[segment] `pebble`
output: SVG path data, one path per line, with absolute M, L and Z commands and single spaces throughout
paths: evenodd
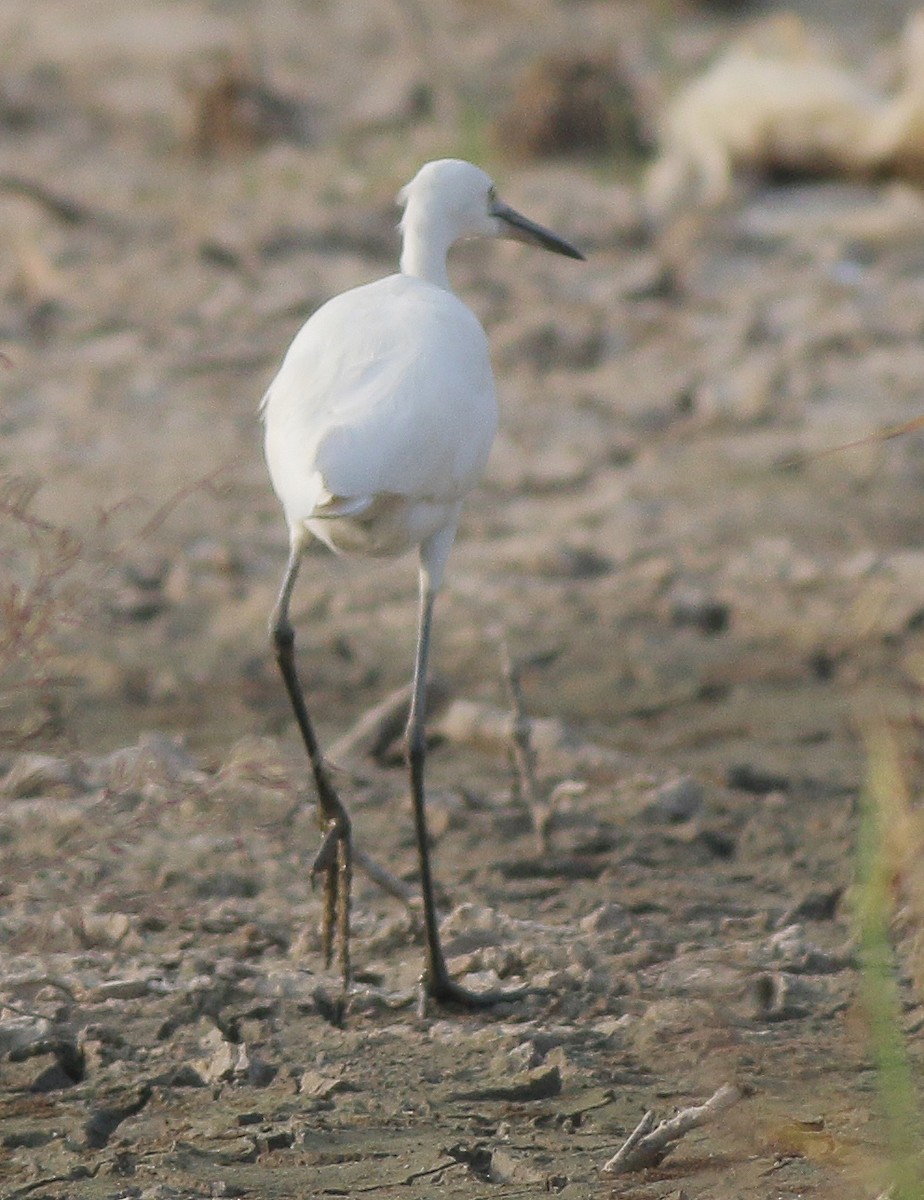
M 751 993 L 755 1008 L 755 1016 L 765 1021 L 782 1021 L 802 1018 L 809 1015 L 816 1006 L 815 1001 L 817 991 L 803 980 L 786 972 L 775 971 L 762 973 L 754 978 L 751 985 Z
M 595 934 L 624 929 L 631 921 L 631 916 L 623 906 L 614 902 L 608 902 L 579 920 L 579 927 L 584 933 Z
M 536 1187 L 544 1192 L 547 1172 L 537 1166 L 534 1160 L 520 1153 L 516 1153 L 504 1147 L 497 1147 L 492 1151 L 489 1169 L 490 1178 L 493 1183 Z
M 0 794 L 11 799 L 22 799 L 46 795 L 50 792 L 58 792 L 63 788 L 73 793 L 85 790 L 83 774 L 77 761 L 36 753 L 25 753 L 18 756 L 0 782 Z
M 654 798 L 645 811 L 649 817 L 673 824 L 677 824 L 689 821 L 696 817 L 702 809 L 705 797 L 705 790 L 702 784 L 691 775 L 683 775 L 665 782 L 658 787 Z

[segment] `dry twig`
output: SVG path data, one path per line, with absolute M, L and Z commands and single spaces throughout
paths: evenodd
M 655 1117 L 653 1111 L 648 1111 L 620 1149 L 601 1169 L 607 1173 L 618 1174 L 641 1170 L 658 1165 L 686 1133 L 706 1123 L 719 1113 L 737 1103 L 745 1093 L 740 1086 L 727 1084 L 721 1087 L 703 1104 L 686 1108 L 654 1127 Z
M 211 496 L 220 495 L 220 489 L 224 484 L 224 476 L 240 467 L 240 460 L 237 456 L 227 459 L 214 469 L 175 490 L 167 499 L 146 521 L 139 530 L 133 532 L 130 541 L 134 542 L 148 537 L 162 526 L 175 509 L 188 499 L 203 493 Z
M 413 685 L 407 684 L 392 692 L 363 714 L 353 727 L 331 746 L 326 757 L 334 763 L 349 762 L 352 758 L 366 757 L 380 761 L 387 757 L 391 749 L 403 733 L 409 716 Z M 444 709 L 449 697 L 448 690 L 444 682 L 435 677 L 428 684 L 427 705 L 428 719 Z
M 54 191 L 38 181 L 4 172 L 0 177 L 0 191 L 5 191 L 32 200 L 65 225 L 75 225 L 99 223 L 114 224 L 116 219 L 108 214 L 94 211 L 87 205 Z
M 521 677 L 522 664 L 513 662 L 506 637 L 502 635 L 500 639 L 500 651 L 502 668 L 512 712 L 511 755 L 521 798 L 529 811 L 536 837 L 538 852 L 543 855 L 548 853 L 550 846 L 551 805 L 541 797 L 536 777 L 536 754 L 532 745 L 532 722 L 526 713 L 523 701 Z
M 48 660 L 48 642 L 60 627 L 68 606 L 61 593 L 64 582 L 80 556 L 83 548 L 83 541 L 69 529 L 57 527 L 37 516 L 30 508 L 37 488 L 37 482 L 22 476 L 0 477 L 0 517 L 22 532 L 24 540 L 35 561 L 32 577 L 25 583 L 11 577 L 0 586 L 0 671 L 8 670 L 16 660 L 32 663 L 35 673 L 29 677 L 32 682 L 43 683 L 50 677 L 44 666 Z
M 906 421 L 876 430 L 865 436 L 812 452 L 800 453 L 780 463 L 782 469 L 800 468 L 806 463 L 815 461 L 858 448 L 895 439 L 918 431 L 924 427 L 924 416 L 917 416 Z
M 409 908 L 419 908 L 421 904 L 421 896 L 417 890 L 384 868 L 363 850 L 354 844 L 353 849 L 353 856 L 357 865 L 365 871 L 366 875 L 384 891 L 402 902 Z

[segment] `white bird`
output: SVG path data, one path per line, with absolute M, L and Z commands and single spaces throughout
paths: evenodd
M 339 553 L 390 556 L 418 547 L 420 603 L 414 682 L 406 736 L 425 919 L 426 956 L 423 986 L 433 1000 L 474 1006 L 506 998 L 504 992 L 472 993 L 450 979 L 440 943 L 426 828 L 424 785 L 426 680 L 432 616 L 465 497 L 481 478 L 496 431 L 497 405 L 486 336 L 476 317 L 451 291 L 445 259 L 452 244 L 463 237 L 503 237 L 528 242 L 576 259 L 584 257 L 575 247 L 501 203 L 490 177 L 469 162 L 449 159 L 427 163 L 399 195 L 403 241 L 399 273 L 343 293 L 323 305 L 298 332 L 263 400 L 266 461 L 289 528 L 290 554 L 270 626 L 277 659 L 314 773 L 323 838 L 312 872 L 326 877 L 322 934 L 325 959 L 330 965 L 335 929 L 345 992 L 349 983 L 349 921 L 351 874 L 351 826 L 322 757 L 296 670 L 289 606 L 303 551 L 314 536 Z

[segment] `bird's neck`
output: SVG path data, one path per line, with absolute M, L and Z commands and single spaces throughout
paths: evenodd
M 421 220 L 417 214 L 407 213 L 403 224 L 403 244 L 399 267 L 403 274 L 422 279 L 446 290 L 451 290 L 447 269 L 447 254 L 453 238 L 438 222 Z

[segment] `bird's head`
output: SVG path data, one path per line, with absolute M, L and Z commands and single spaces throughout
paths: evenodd
M 399 194 L 398 201 L 405 208 L 402 226 L 406 233 L 411 225 L 416 223 L 433 228 L 434 224 L 444 228 L 447 246 L 458 239 L 477 237 L 507 238 L 531 244 L 576 259 L 583 259 L 584 255 L 572 245 L 549 230 L 525 217 L 499 199 L 494 183 L 484 171 L 468 162 L 456 159 L 441 159 L 425 164 Z

